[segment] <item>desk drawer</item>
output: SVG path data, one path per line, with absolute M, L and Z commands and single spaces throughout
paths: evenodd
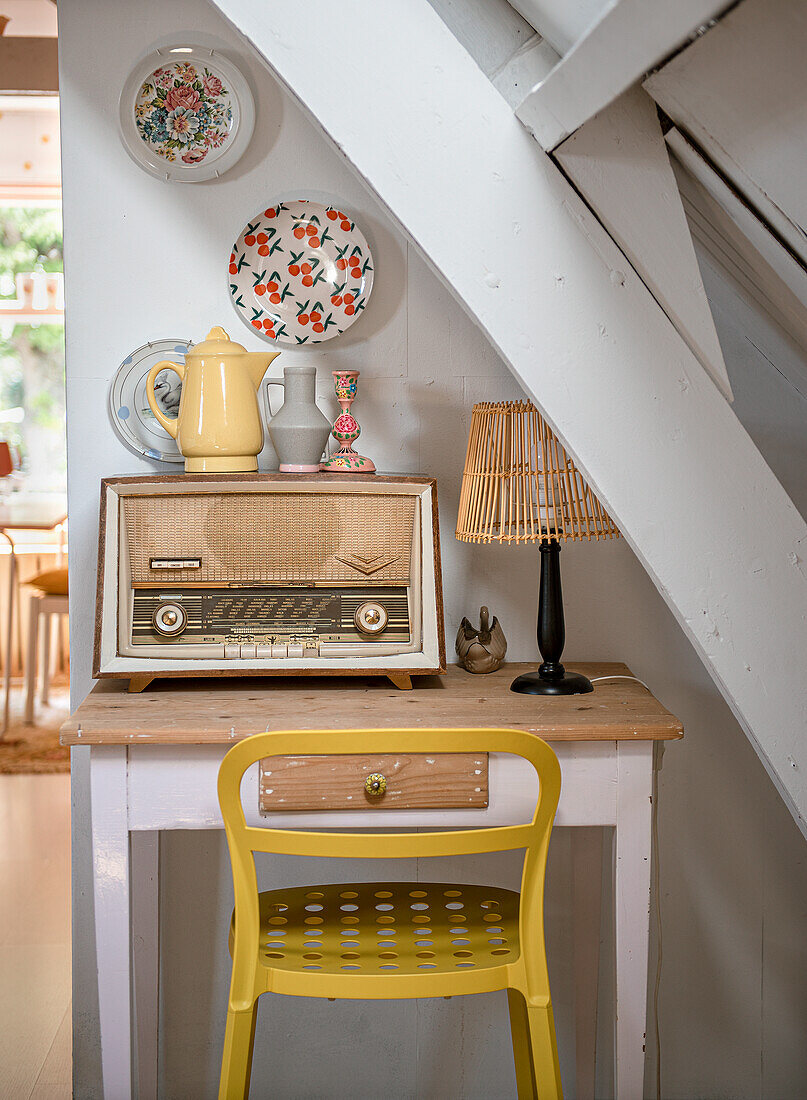
M 260 762 L 259 810 L 263 813 L 271 812 L 379 808 L 430 809 L 483 808 L 488 806 L 488 754 L 452 753 L 437 753 L 433 755 L 417 754 L 349 755 L 276 757 Z M 367 793 L 366 784 L 369 776 L 375 776 L 376 793 Z

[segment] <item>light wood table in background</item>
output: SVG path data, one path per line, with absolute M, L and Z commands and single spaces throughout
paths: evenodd
M 23 530 L 52 531 L 67 518 L 65 494 L 35 493 L 20 492 L 12 495 L 5 501 L 0 502 L 0 533 L 10 545 L 6 646 L 4 672 L 4 703 L 0 741 L 5 736 L 9 723 L 14 608 L 17 577 L 17 562 L 14 539 L 9 532 Z
M 575 827 L 573 851 L 577 1098 L 593 1097 L 594 1084 L 602 854 L 601 831 L 581 827 L 600 826 L 614 828 L 615 1024 L 616 1095 L 621 1100 L 638 1100 L 643 1094 L 651 859 L 652 797 L 658 744 L 682 737 L 682 725 L 641 684 L 626 678 L 596 684 L 594 693 L 562 699 L 511 694 L 508 683 L 531 665 L 509 665 L 488 676 L 473 676 L 452 665 L 444 677 L 419 678 L 413 691 L 398 691 L 382 679 L 161 680 L 141 695 L 128 695 L 126 682 L 106 680 L 97 685 L 61 730 L 63 744 L 90 746 L 92 837 L 96 936 L 104 1095 L 120 1100 L 132 1094 L 134 1079 L 140 1096 L 156 1095 L 158 1039 L 159 830 L 222 828 L 215 786 L 221 758 L 234 741 L 264 730 L 328 728 L 507 727 L 530 731 L 553 743 L 561 764 L 563 786 L 555 825 Z M 485 808 L 445 810 L 358 809 L 258 816 L 257 767 L 244 778 L 244 806 L 250 823 L 303 828 L 453 827 L 515 824 L 531 817 L 537 792 L 534 772 L 524 759 L 493 753 L 489 762 L 489 805 Z M 574 666 L 590 677 L 631 675 L 621 663 Z

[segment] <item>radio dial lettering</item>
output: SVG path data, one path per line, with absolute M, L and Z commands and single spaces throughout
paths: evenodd
M 182 633 L 187 623 L 187 614 L 184 608 L 178 603 L 162 603 L 155 609 L 152 620 L 155 631 L 167 637 L 173 637 Z
M 388 614 L 384 605 L 376 601 L 368 601 L 359 605 L 354 616 L 354 622 L 358 631 L 368 636 L 380 635 L 385 629 L 388 622 Z

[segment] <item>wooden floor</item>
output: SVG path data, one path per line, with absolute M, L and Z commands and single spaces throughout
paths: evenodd
M 67 1100 L 71 1095 L 71 957 L 70 934 L 70 796 L 69 775 L 0 775 L 0 1100 Z

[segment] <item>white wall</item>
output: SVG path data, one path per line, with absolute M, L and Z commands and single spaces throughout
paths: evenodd
M 320 367 L 323 395 L 332 366 L 352 364 L 363 371 L 356 411 L 365 430 L 360 443 L 383 469 L 432 473 L 439 478 L 449 652 L 459 617 L 487 602 L 504 623 L 513 660 L 533 658 L 537 555 L 525 549 L 477 549 L 456 543 L 452 536 L 470 405 L 476 400 L 519 396 L 498 358 L 348 170 L 256 63 L 246 61 L 258 104 L 256 136 L 245 158 L 222 181 L 184 187 L 159 184 L 133 165 L 117 139 L 118 90 L 139 55 L 168 35 L 234 47 L 230 32 L 202 0 L 129 4 L 120 0 L 77 0 L 60 6 L 60 29 L 67 291 L 68 456 L 70 481 L 73 698 L 78 703 L 90 686 L 99 477 L 154 470 L 120 444 L 106 417 L 107 387 L 118 363 L 137 345 L 160 336 L 202 337 L 211 323 L 221 323 L 250 348 L 259 346 L 229 305 L 224 263 L 244 220 L 278 195 L 331 196 L 354 212 L 376 253 L 376 284 L 367 314 L 351 333 L 305 356 Z M 656 591 L 624 542 L 567 548 L 563 556 L 569 658 L 624 659 L 685 722 L 687 737 L 667 750 L 661 784 L 660 853 L 664 959 L 661 1006 L 664 1096 L 752 1096 L 767 1095 L 796 1097 L 807 1092 L 807 1076 L 793 1038 L 807 1022 L 800 923 L 807 899 L 802 840 L 743 735 Z M 253 1095 L 263 1095 L 270 1081 L 276 1096 L 376 1097 L 379 1083 L 366 1069 L 381 1064 L 389 1097 L 503 1096 L 515 1094 L 504 1002 L 491 997 L 383 1006 L 356 1004 L 313 1005 L 274 997 L 262 1010 Z M 228 966 L 224 929 L 230 904 L 229 870 L 220 834 L 173 835 L 163 846 L 163 1094 L 190 1100 L 215 1094 Z M 75 1094 L 85 1100 L 100 1095 L 84 749 L 74 751 Z M 569 964 L 566 838 L 559 832 L 553 851 L 549 919 L 563 1068 L 570 1065 L 568 971 Z M 471 872 L 503 884 L 513 881 L 513 865 L 493 858 Z M 737 310 L 727 289 L 716 286 L 724 306 L 717 318 L 720 330 L 733 331 Z M 359 66 L 337 95 L 363 94 Z M 319 873 L 285 863 L 285 881 Z M 736 393 L 749 373 L 728 363 Z M 294 356 L 284 351 L 273 372 Z M 607 1095 L 608 1068 L 599 1074 Z

